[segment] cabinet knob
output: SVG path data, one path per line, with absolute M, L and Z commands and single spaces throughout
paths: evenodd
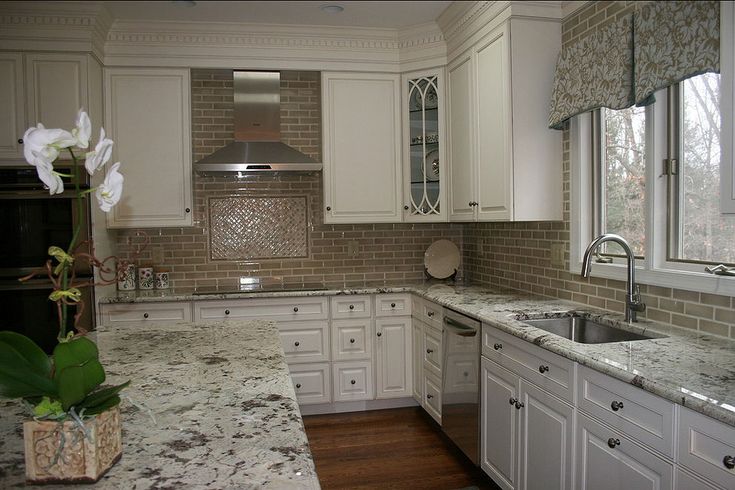
M 147 319 L 148 317 L 149 319 L 149 315 L 147 312 L 143 314 L 143 317 Z
M 357 384 L 356 383 L 356 382 L 354 379 L 349 382 L 353 385 Z
M 355 339 L 354 338 L 350 338 L 349 342 L 352 344 L 356 343 L 355 342 Z
M 427 347 L 426 352 L 428 354 L 430 354 L 434 352 L 434 350 L 432 349 L 428 349 Z
M 546 365 L 540 365 L 539 368 L 539 372 L 543 374 L 544 373 L 549 371 L 549 367 Z
M 609 447 L 614 449 L 615 447 L 620 445 L 620 440 L 615 438 L 609 438 L 607 442 L 607 443 Z
M 391 308 L 395 308 L 396 307 L 396 303 L 391 303 Z
M 225 315 L 229 315 L 230 313 L 230 309 L 229 311 L 228 309 L 224 311 Z
M 409 206 L 408 205 L 404 205 L 404 210 L 408 210 L 409 208 Z
M 354 305 L 352 304 L 350 304 L 349 307 L 350 310 L 354 310 Z
M 511 397 L 509 400 L 509 404 L 512 405 L 516 404 L 519 401 L 515 398 Z
M 433 395 L 429 394 L 427 394 L 427 399 L 432 399 L 433 397 Z
M 469 201 L 468 204 L 468 206 L 472 207 L 473 206 L 473 202 L 471 201 Z
M 515 406 L 515 408 L 519 410 L 525 406 L 524 403 L 520 402 L 521 401 L 516 401 Z
M 21 138 L 20 138 L 16 141 L 20 144 L 24 144 L 24 140 Z
M 294 307 L 293 310 L 294 312 L 298 312 L 299 310 L 299 308 L 298 307 Z
M 379 337 L 383 336 L 382 335 L 382 332 L 377 332 L 376 336 L 377 335 Z
M 300 344 L 300 343 L 299 341 L 295 341 L 294 344 L 297 348 Z
M 613 401 L 611 404 L 611 408 L 613 411 L 617 411 L 623 408 L 624 408 L 624 406 L 623 402 Z
M 301 388 L 301 384 L 299 383 L 298 383 L 295 385 L 297 389 Z
M 503 347 L 501 343 L 495 343 L 493 346 L 494 350 L 499 350 Z
M 329 211 L 331 211 L 331 206 L 326 206 L 326 210 Z
M 724 466 L 728 469 L 734 469 L 735 467 L 735 457 L 734 457 L 730 455 L 726 455 L 723 459 L 723 462 Z
M 185 208 L 185 212 L 188 213 L 190 213 L 191 209 L 190 211 L 190 208 Z
M 433 311 L 429 311 L 427 314 L 428 317 L 432 317 L 434 316 L 434 312 Z

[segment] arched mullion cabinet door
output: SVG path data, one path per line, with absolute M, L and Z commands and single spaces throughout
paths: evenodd
M 402 78 L 403 95 L 402 100 L 404 120 L 404 159 L 403 220 L 409 222 L 440 222 L 448 220 L 445 209 L 446 195 L 444 179 L 447 174 L 445 140 L 444 104 L 444 69 L 431 70 L 404 74 Z

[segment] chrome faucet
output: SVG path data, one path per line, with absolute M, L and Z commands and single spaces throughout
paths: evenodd
M 606 234 L 596 237 L 589 245 L 584 254 L 581 276 L 586 278 L 590 275 L 592 257 L 595 251 L 602 243 L 610 241 L 618 243 L 623 249 L 627 258 L 626 308 L 625 309 L 625 321 L 632 322 L 637 322 L 637 312 L 641 312 L 645 310 L 646 306 L 641 300 L 640 295 L 640 288 L 635 282 L 635 257 L 627 241 L 619 235 L 613 234 Z

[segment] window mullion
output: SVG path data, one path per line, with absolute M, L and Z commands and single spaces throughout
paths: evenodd
M 670 177 L 666 173 L 666 160 L 670 158 L 669 143 L 670 124 L 668 119 L 670 100 L 665 89 L 655 94 L 656 103 L 647 108 L 647 134 L 648 150 L 646 165 L 646 231 L 647 235 L 645 269 L 650 270 L 662 267 L 667 258 L 668 205 Z

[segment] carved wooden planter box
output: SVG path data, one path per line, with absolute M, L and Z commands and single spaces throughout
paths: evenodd
M 90 436 L 86 438 L 79 426 L 73 422 L 67 421 L 62 424 L 54 421 L 24 421 L 24 432 L 26 477 L 28 482 L 37 483 L 66 482 L 96 482 L 121 456 L 121 424 L 119 407 L 115 407 L 83 422 Z

